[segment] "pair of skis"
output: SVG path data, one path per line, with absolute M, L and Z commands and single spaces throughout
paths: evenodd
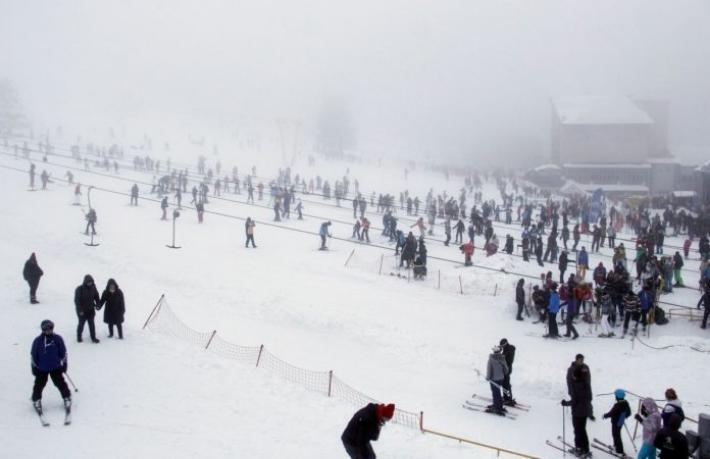
M 605 443 L 594 437 L 592 445 L 594 448 L 605 452 L 620 459 L 632 459 L 631 457 L 621 453 L 617 453 L 613 446 Z
M 496 412 L 491 410 L 490 405 L 492 402 L 491 398 L 475 394 L 471 395 L 473 400 L 466 400 L 462 406 L 466 409 L 473 411 L 483 412 L 507 418 L 512 420 L 517 419 L 518 413 L 514 413 L 507 410 L 501 413 Z M 504 405 L 504 408 L 512 408 L 521 411 L 529 411 L 531 406 L 518 403 L 513 406 L 508 406 Z
M 564 453 L 569 453 L 577 457 L 584 458 L 591 458 L 592 456 L 591 451 L 583 454 L 579 454 L 576 448 L 572 445 L 564 441 L 561 436 L 557 436 L 557 440 L 560 444 L 556 444 L 549 440 L 546 440 L 546 444 L 551 447 Z
M 45 415 L 42 407 L 40 403 L 40 405 L 34 405 L 35 410 L 43 427 L 49 427 L 50 424 Z M 70 425 L 72 421 L 71 416 L 71 402 L 67 403 L 65 402 L 64 406 L 65 412 L 64 421 L 64 425 L 66 426 Z
M 580 456 L 574 446 L 564 441 L 561 437 L 556 437 L 560 444 L 556 444 L 549 440 L 545 440 L 547 445 L 564 453 L 571 453 L 578 457 L 591 457 L 591 452 Z M 603 442 L 596 438 L 594 438 L 592 444 L 589 446 L 606 453 L 619 459 L 632 459 L 631 457 L 624 454 L 617 453 L 614 448 L 614 447 Z

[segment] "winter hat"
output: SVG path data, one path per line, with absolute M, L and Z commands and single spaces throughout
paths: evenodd
M 492 352 L 497 354 L 498 353 L 502 352 L 502 350 L 501 346 L 493 346 L 492 351 Z
M 504 339 L 501 339 L 499 343 L 501 345 L 499 346 L 504 346 L 508 344 L 508 340 L 506 338 L 502 338 Z
M 393 417 L 395 409 L 395 404 L 378 404 L 376 411 L 378 419 L 383 420 L 389 420 Z
M 41 322 L 41 330 L 43 331 L 47 330 L 52 329 L 54 328 L 54 324 L 51 320 L 47 319 L 46 319 Z
M 615 398 L 618 400 L 623 400 L 625 397 L 625 391 L 622 389 L 616 389 L 614 392 Z

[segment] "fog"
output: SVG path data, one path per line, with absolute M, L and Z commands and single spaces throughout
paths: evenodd
M 51 125 L 127 124 L 146 119 L 194 129 L 232 129 L 248 123 L 276 131 L 276 118 L 301 123 L 306 143 L 315 139 L 318 121 L 328 106 L 346 115 L 355 148 L 367 152 L 453 160 L 465 159 L 482 164 L 510 164 L 519 158 L 544 158 L 548 154 L 550 97 L 585 95 L 636 95 L 669 99 L 671 112 L 670 147 L 679 157 L 710 144 L 710 4 L 707 0 L 655 1 L 643 0 L 545 1 L 252 1 L 0 1 L 0 76 L 12 80 L 31 119 Z

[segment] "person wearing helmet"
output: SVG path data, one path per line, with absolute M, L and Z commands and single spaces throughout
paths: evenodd
M 43 390 L 49 378 L 58 389 L 64 401 L 65 407 L 69 407 L 71 403 L 71 394 L 63 375 L 67 370 L 67 351 L 62 337 L 54 333 L 54 323 L 50 320 L 42 320 L 41 325 L 42 333 L 34 339 L 31 349 L 31 367 L 32 373 L 35 378 L 32 394 L 32 401 L 37 412 L 42 413 L 41 399 Z
M 624 455 L 624 451 L 623 442 L 621 436 L 621 430 L 624 425 L 625 421 L 631 414 L 630 406 L 625 399 L 625 391 L 622 389 L 616 389 L 614 393 L 616 402 L 610 411 L 604 414 L 603 419 L 611 419 L 612 434 L 615 450 L 617 454 Z
M 501 346 L 493 346 L 492 352 L 489 356 L 487 367 L 486 380 L 489 381 L 492 394 L 493 404 L 487 407 L 486 412 L 497 414 L 501 416 L 505 415 L 506 411 L 503 406 L 503 401 L 501 393 L 501 388 L 505 380 L 509 373 L 509 368 L 507 363 Z
M 355 459 L 374 459 L 376 456 L 370 442 L 378 440 L 382 426 L 393 417 L 395 410 L 395 404 L 378 404 L 371 403 L 356 412 L 347 425 L 341 437 L 345 449 L 350 458 Z

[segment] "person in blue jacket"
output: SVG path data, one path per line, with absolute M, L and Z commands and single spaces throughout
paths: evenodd
M 585 247 L 583 246 L 578 254 L 577 261 L 577 275 L 583 280 L 585 279 L 589 264 L 588 254 Z
M 326 242 L 326 238 L 332 237 L 332 236 L 329 231 L 329 228 L 332 223 L 330 222 L 332 221 L 327 221 L 321 224 L 319 233 L 321 240 L 321 245 L 320 250 L 325 250 L 327 249 Z
M 631 416 L 631 411 L 628 403 L 625 399 L 625 391 L 622 389 L 616 389 L 614 393 L 616 401 L 610 411 L 604 414 L 604 419 L 611 419 L 612 435 L 616 453 L 624 456 L 624 449 L 621 434 L 621 430 L 623 427 L 626 419 Z
M 31 350 L 31 370 L 35 378 L 32 395 L 32 400 L 36 410 L 41 413 L 41 400 L 43 390 L 49 378 L 58 389 L 67 407 L 71 405 L 71 394 L 63 375 L 67 370 L 67 351 L 62 337 L 54 333 L 54 323 L 50 320 L 42 320 L 41 325 L 42 333 L 34 339 Z
M 558 284 L 553 282 L 550 288 L 549 298 L 548 305 L 548 334 L 543 336 L 549 338 L 559 338 L 559 333 L 556 318 L 560 308 L 560 298 L 557 290 Z

